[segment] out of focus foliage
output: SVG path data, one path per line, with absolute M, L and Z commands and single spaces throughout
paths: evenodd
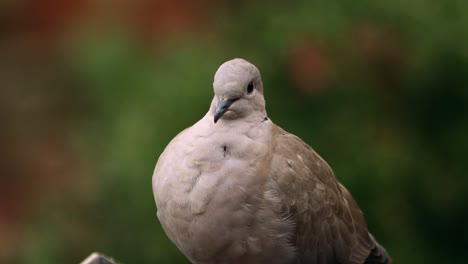
M 268 2 L 199 0 L 188 3 L 181 1 L 6 0 L 0 3 L 0 212 L 0 263 L 77 263 L 93 251 L 101 251 L 125 263 L 188 263 L 165 235 L 158 222 L 151 189 L 152 171 L 159 155 L 167 144 L 178 132 L 196 122 L 208 109 L 212 94 L 212 78 L 217 67 L 227 59 L 242 57 L 255 63 L 262 72 L 269 116 L 279 125 L 304 139 L 330 163 L 340 181 L 351 191 L 365 213 L 370 229 L 398 263 L 465 263 L 468 256 L 467 204 L 468 164 L 465 156 L 468 147 L 468 2 L 460 0 L 434 1 L 378 1 L 372 0 Z

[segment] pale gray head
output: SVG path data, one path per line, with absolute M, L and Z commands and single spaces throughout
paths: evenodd
M 259 70 L 254 65 L 243 59 L 233 59 L 222 64 L 217 71 L 215 75 L 213 84 L 215 96 L 216 106 L 213 110 L 215 124 L 221 118 L 228 120 L 243 118 L 256 114 L 255 116 L 266 116 L 265 105 L 265 101 L 263 95 L 263 86 Z

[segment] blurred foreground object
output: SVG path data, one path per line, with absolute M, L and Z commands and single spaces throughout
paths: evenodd
M 267 116 L 260 72 L 254 65 L 242 59 L 234 59 L 222 64 L 215 74 L 213 86 L 215 95 L 208 113 L 198 122 L 178 135 L 166 148 L 157 163 L 153 178 L 153 189 L 158 211 L 157 215 L 167 235 L 192 263 L 300 263 L 383 264 L 392 262 L 386 251 L 369 232 L 362 211 L 346 188 L 339 183 L 327 163 L 309 146 L 298 137 L 285 131 L 270 120 Z
M 82 260 L 81 264 L 118 264 L 114 260 L 101 254 L 94 252 L 96 253 L 93 253 L 83 261 Z

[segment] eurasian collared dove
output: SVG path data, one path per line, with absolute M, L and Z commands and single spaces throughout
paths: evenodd
M 362 212 L 350 194 L 337 180 L 328 164 L 310 147 L 299 138 L 275 125 L 267 116 L 260 73 L 254 65 L 242 59 L 233 59 L 222 64 L 216 72 L 213 85 L 215 94 L 209 110 L 202 119 L 176 136 L 169 144 L 159 158 L 154 172 L 152 184 L 159 220 L 169 238 L 191 262 L 201 264 L 224 263 L 391 263 L 391 259 L 385 251 L 368 232 Z

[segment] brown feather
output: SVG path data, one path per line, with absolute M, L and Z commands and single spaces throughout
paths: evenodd
M 328 263 L 332 260 L 338 263 L 364 263 L 372 248 L 373 244 L 368 232 L 365 220 L 362 213 L 357 204 L 349 193 L 337 180 L 328 164 L 309 146 L 299 138 L 285 131 L 277 126 L 273 126 L 273 139 L 275 145 L 273 151 L 273 158 L 270 175 L 283 206 L 283 210 L 290 214 L 289 218 L 295 223 L 295 234 L 291 243 L 297 247 L 300 263 L 307 261 L 314 263 Z

